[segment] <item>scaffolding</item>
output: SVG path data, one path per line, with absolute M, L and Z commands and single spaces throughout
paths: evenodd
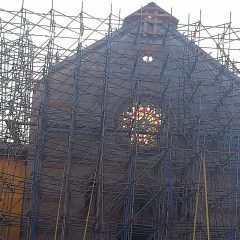
M 81 13 L 74 16 L 66 15 L 52 8 L 48 13 L 36 13 L 22 7 L 20 11 L 9 11 L 0 9 L 0 85 L 1 89 L 0 142 L 0 236 L 7 240 L 18 239 L 84 239 L 140 239 L 239 239 L 238 226 L 238 169 L 240 142 L 239 74 L 240 68 L 239 52 L 240 48 L 239 28 L 233 26 L 230 15 L 229 22 L 215 26 L 204 26 L 200 14 L 199 21 L 182 24 L 175 30 L 173 21 L 161 24 L 161 33 L 150 34 L 145 28 L 146 16 L 150 22 L 153 16 L 143 8 L 138 13 L 140 20 L 132 23 L 131 14 L 128 22 L 112 11 L 104 18 L 96 18 L 85 12 L 82 5 Z M 153 108 L 158 113 L 159 125 L 155 145 L 149 148 L 144 146 L 147 133 L 141 130 L 139 126 L 131 127 L 131 140 L 123 127 L 127 111 L 131 113 L 140 107 Z M 150 31 L 155 31 L 152 23 Z M 174 49 L 175 55 L 168 49 Z

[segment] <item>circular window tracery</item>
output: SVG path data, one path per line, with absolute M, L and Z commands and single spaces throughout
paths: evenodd
M 122 112 L 120 116 L 120 127 L 123 133 L 129 137 L 131 144 L 137 144 L 143 147 L 154 147 L 157 143 L 157 136 L 160 130 L 162 122 L 162 118 L 160 110 L 150 104 L 143 104 L 135 102 L 128 107 L 127 110 Z

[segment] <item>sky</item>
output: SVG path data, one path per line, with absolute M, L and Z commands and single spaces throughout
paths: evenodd
M 229 22 L 230 11 L 232 14 L 232 20 L 233 26 L 238 27 L 240 24 L 240 14 L 238 13 L 240 8 L 240 0 L 230 0 L 226 1 L 220 0 L 155 0 L 154 2 L 167 11 L 172 13 L 175 17 L 179 19 L 181 23 L 187 23 L 189 13 L 190 15 L 190 23 L 199 20 L 200 11 L 201 9 L 202 21 L 204 25 L 215 25 Z M 111 2 L 112 4 L 114 13 L 117 14 L 121 8 L 121 17 L 123 18 L 152 1 L 150 0 L 83 0 L 84 11 L 96 17 L 106 17 L 110 11 Z M 54 9 L 67 14 L 76 14 L 80 12 L 82 3 L 82 0 L 54 0 Z M 41 13 L 49 11 L 53 0 L 24 0 L 24 7 L 30 10 Z M 22 4 L 22 0 L 0 0 L 0 8 L 8 10 L 19 10 Z

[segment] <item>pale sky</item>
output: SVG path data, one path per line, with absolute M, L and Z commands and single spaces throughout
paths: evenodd
M 226 1 L 220 0 L 155 0 L 154 2 L 167 11 L 170 12 L 172 8 L 173 15 L 180 20 L 180 23 L 187 23 L 188 15 L 190 13 L 190 21 L 192 22 L 199 19 L 200 8 L 202 12 L 202 20 L 204 25 L 214 25 L 229 22 L 229 16 L 232 11 L 232 18 L 233 26 L 239 27 L 240 23 L 240 16 L 239 12 L 240 8 L 240 0 L 230 0 Z M 121 8 L 121 17 L 123 18 L 151 1 L 152 0 L 83 0 L 84 7 L 84 11 L 92 15 L 99 17 L 106 17 L 110 11 L 110 5 L 113 4 L 113 11 L 116 15 Z M 54 0 L 54 9 L 67 14 L 76 14 L 80 12 L 82 1 L 80 0 Z M 46 12 L 50 10 L 51 6 L 51 0 L 24 0 L 24 7 L 35 12 Z M 22 0 L 0 0 L 0 8 L 10 10 L 18 10 L 21 8 Z
M 230 11 L 232 18 L 232 27 L 240 28 L 240 0 L 230 0 L 226 1 L 220 0 L 157 0 L 153 1 L 162 8 L 170 13 L 172 8 L 172 14 L 178 19 L 181 24 L 188 24 L 188 16 L 190 13 L 190 23 L 193 23 L 199 20 L 200 11 L 201 9 L 202 21 L 202 25 L 207 26 L 219 25 L 225 23 L 229 23 L 230 19 Z M 82 1 L 83 3 L 83 11 L 95 17 L 106 18 L 109 16 L 112 2 L 113 13 L 118 16 L 119 10 L 121 8 L 121 18 L 123 18 L 139 9 L 143 6 L 147 5 L 152 0 L 75 0 L 53 0 L 54 9 L 64 14 L 74 16 L 78 15 L 81 11 Z M 34 12 L 43 13 L 47 13 L 51 8 L 52 0 L 24 0 L 24 8 L 25 8 Z M 231 60 L 238 62 L 240 68 L 240 40 L 231 42 L 231 47 L 225 43 L 225 48 L 231 48 L 229 52 Z M 22 5 L 22 0 L 0 0 L 0 8 L 7 10 L 20 10 Z M 216 47 L 214 40 L 202 42 L 200 46 L 207 52 L 213 54 L 212 56 L 216 57 L 211 49 Z M 222 34 L 224 30 L 223 28 L 219 28 L 217 34 Z M 236 34 L 235 39 L 238 39 L 239 31 L 235 29 Z M 68 48 L 71 44 L 65 41 L 64 43 L 67 44 L 66 48 Z M 92 35 L 92 38 L 99 39 L 99 36 Z M 87 42 L 86 46 L 94 42 Z M 209 37 L 208 32 L 205 36 Z M 102 38 L 101 34 L 100 38 Z

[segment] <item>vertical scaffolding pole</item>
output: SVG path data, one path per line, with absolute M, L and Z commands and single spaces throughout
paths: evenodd
M 237 235 L 238 227 L 238 176 L 239 158 L 240 152 L 239 154 L 240 146 L 240 138 L 238 135 L 237 138 L 237 152 L 233 157 L 231 151 L 234 147 L 233 146 L 234 142 L 233 131 L 232 127 L 233 128 L 232 124 L 233 118 L 232 111 L 231 114 L 231 121 L 229 141 L 229 153 L 230 167 L 229 171 L 230 177 L 230 187 L 229 192 L 230 190 L 229 199 L 229 240 L 234 240 L 238 239 Z M 234 90 L 232 93 L 232 97 L 234 95 L 233 94 Z M 231 107 L 235 106 L 233 104 Z
M 33 165 L 33 171 L 32 194 L 32 207 L 31 232 L 31 240 L 38 240 L 38 229 L 39 207 L 40 201 L 39 203 L 40 195 L 40 180 L 42 173 L 42 163 L 44 159 L 44 148 L 45 136 L 48 128 L 47 124 L 49 103 L 49 83 L 51 71 L 50 73 L 49 69 L 51 68 L 53 61 L 53 56 L 54 36 L 55 30 L 54 11 L 52 6 L 50 13 L 50 36 L 49 41 L 47 45 L 47 54 L 45 58 L 45 64 L 43 70 L 42 78 L 44 89 L 44 97 L 43 101 L 40 106 L 39 113 L 37 130 L 35 144 L 35 151 Z
M 101 112 L 100 135 L 100 139 L 98 151 L 97 175 L 97 190 L 96 213 L 96 224 L 95 229 L 96 233 L 95 235 L 95 239 L 101 239 L 100 232 L 103 232 L 104 216 L 103 209 L 104 211 L 104 171 L 103 173 L 104 167 L 104 156 L 106 136 L 106 116 L 107 112 L 108 92 L 108 87 L 110 76 L 110 66 L 111 52 L 111 48 L 112 18 L 112 4 L 110 14 L 108 18 L 107 43 L 106 47 L 105 60 L 104 74 L 102 92 Z
M 136 164 L 138 153 L 138 144 L 139 128 L 135 126 L 140 123 L 138 121 L 135 123 L 133 123 L 132 131 L 131 135 L 133 136 L 133 140 L 130 144 L 129 162 L 130 162 L 129 168 L 128 185 L 128 190 L 124 216 L 123 240 L 132 240 L 132 233 L 134 209 L 135 192 L 136 176 L 136 168 L 137 162 Z M 140 108 L 139 107 L 139 85 L 141 78 L 141 59 L 142 55 L 141 50 L 141 44 L 142 24 L 143 20 L 142 19 L 142 8 L 141 11 L 141 18 L 139 24 L 138 22 L 138 27 L 136 37 L 134 42 L 136 49 L 136 56 L 133 68 L 131 79 L 132 103 L 136 105 L 136 109 Z M 136 121 L 138 117 L 138 113 L 136 114 Z
M 76 56 L 76 63 L 74 75 L 74 93 L 73 106 L 71 112 L 71 120 L 69 133 L 67 153 L 67 156 L 64 168 L 64 192 L 63 215 L 62 228 L 61 239 L 64 240 L 66 236 L 68 227 L 70 202 L 70 195 L 71 197 L 70 190 L 71 184 L 70 184 L 72 168 L 72 156 L 73 144 L 76 139 L 75 138 L 76 117 L 78 112 L 80 96 L 80 75 L 82 60 L 82 37 L 84 29 L 83 22 L 83 4 L 82 2 L 82 7 L 80 15 L 80 22 L 79 20 L 80 26 L 80 31 L 79 35 L 77 51 Z
M 231 160 L 231 172 L 230 170 L 231 177 L 230 182 L 231 180 L 231 187 L 232 187 L 230 195 L 230 215 L 229 213 L 230 219 L 231 228 L 230 231 L 230 238 L 228 239 L 237 240 L 238 238 L 238 193 L 238 183 L 239 185 L 238 179 L 239 163 L 240 157 L 239 159 L 240 153 L 239 154 L 240 148 L 240 139 L 238 136 L 238 151 L 236 155 Z
M 168 146 L 167 159 L 167 163 L 168 181 L 168 205 L 167 203 L 168 208 L 168 212 L 170 219 L 172 216 L 173 198 L 173 171 L 172 154 L 172 137 L 170 133 Z

